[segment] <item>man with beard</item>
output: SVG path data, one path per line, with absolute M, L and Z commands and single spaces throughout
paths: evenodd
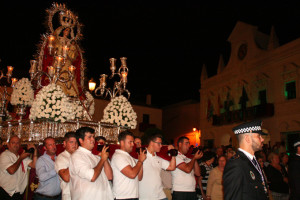
M 134 145 L 134 138 L 132 133 L 128 131 L 124 131 L 119 134 L 118 139 L 121 148 L 116 150 L 112 158 L 111 164 L 113 172 L 113 188 L 114 198 L 117 200 L 119 199 L 138 200 L 139 196 L 139 181 L 142 180 L 143 174 L 143 163 L 146 158 L 146 151 L 140 150 L 137 162 L 129 153 L 133 151 L 132 150 Z
M 195 154 L 191 159 L 187 157 L 186 156 L 190 148 L 190 145 L 189 138 L 182 136 L 177 140 L 178 150 L 178 154 L 176 157 L 176 166 L 175 170 L 171 172 L 172 176 L 172 191 L 173 189 L 172 198 L 174 200 L 195 200 L 197 199 L 196 190 L 196 182 L 195 175 L 197 179 L 198 178 L 200 177 L 200 168 L 197 162 L 203 155 L 202 151 L 198 150 Z
M 223 175 L 224 197 L 225 200 L 240 200 L 244 199 L 251 200 L 268 200 L 268 188 L 264 174 L 254 155 L 256 151 L 262 150 L 263 143 L 264 139 L 263 140 L 262 135 L 267 135 L 262 131 L 261 124 L 262 124 L 261 120 L 256 120 L 254 121 L 248 122 L 240 125 L 233 128 L 233 132 L 237 135 L 239 146 L 237 153 L 228 162 L 225 167 Z

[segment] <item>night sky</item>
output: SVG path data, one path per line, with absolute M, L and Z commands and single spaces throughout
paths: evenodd
M 152 94 L 152 103 L 156 106 L 164 106 L 186 100 L 191 99 L 199 100 L 200 76 L 203 63 L 207 65 L 209 77 L 215 75 L 220 53 L 224 55 L 226 63 L 231 51 L 227 39 L 238 20 L 257 26 L 261 32 L 268 34 L 273 24 L 281 45 L 282 45 L 300 37 L 300 5 L 287 1 L 281 1 L 280 4 L 273 1 L 264 4 L 254 1 L 245 5 L 238 1 L 229 3 L 214 1 L 127 1 L 123 0 L 117 1 L 86 1 L 56 1 L 66 4 L 68 8 L 78 15 L 80 22 L 84 25 L 82 32 L 84 37 L 80 45 L 85 52 L 84 57 L 88 68 L 87 75 L 88 80 L 92 77 L 99 83 L 99 75 L 103 73 L 110 74 L 109 67 L 109 58 L 114 57 L 118 59 L 123 56 L 128 58 L 129 73 L 127 86 L 132 95 L 131 102 L 144 102 L 146 94 Z M 0 6 L 0 21 L 1 29 L 0 46 L 1 70 L 9 65 L 15 66 L 14 77 L 29 77 L 28 71 L 30 66 L 29 62 L 37 50 L 37 45 L 40 41 L 40 37 L 47 31 L 45 24 L 47 14 L 45 10 L 50 7 L 53 1 L 42 0 L 38 1 L 25 1 L 21 2 L 13 1 Z M 116 66 L 120 66 L 119 59 Z M 114 83 L 110 82 L 110 86 Z

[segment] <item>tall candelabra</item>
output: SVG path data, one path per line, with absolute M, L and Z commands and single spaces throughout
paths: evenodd
M 6 104 L 10 95 L 7 90 L 7 86 L 1 84 L 1 101 L 0 112 L 0 116 L 1 118 L 5 117 L 7 113 Z M 15 78 L 11 78 L 12 76 L 13 67 L 11 66 L 7 66 L 7 72 L 5 76 L 2 70 L 0 70 L 1 75 L 0 76 L 0 80 L 5 79 L 8 84 L 11 84 L 11 87 L 15 87 L 14 86 L 17 81 L 17 79 Z
M 130 93 L 126 88 L 128 72 L 130 70 L 128 70 L 126 62 L 127 58 L 126 57 L 122 57 L 120 58 L 121 62 L 121 66 L 116 73 L 116 63 L 117 59 L 113 58 L 110 58 L 110 68 L 112 75 L 108 78 L 112 79 L 115 76 L 119 76 L 120 80 L 114 82 L 114 85 L 112 89 L 106 87 L 107 85 L 107 79 L 108 75 L 104 74 L 101 74 L 99 79 L 100 81 L 100 85 L 95 90 L 95 95 L 97 96 L 101 96 L 105 98 L 106 98 L 108 94 L 110 98 L 114 98 L 115 96 L 120 95 L 124 93 L 127 93 L 128 98 L 130 97 Z M 94 85 L 95 88 L 95 83 L 90 82 L 89 85 Z M 91 88 L 90 86 L 90 90 L 94 90 Z
M 31 67 L 29 71 L 31 79 L 31 81 L 36 80 L 37 80 L 37 88 L 41 88 L 43 87 L 41 79 L 42 76 L 47 76 L 49 80 L 50 83 L 55 83 L 60 82 L 65 84 L 66 88 L 70 89 L 72 86 L 71 82 L 72 82 L 75 76 L 75 71 L 76 67 L 72 65 L 68 66 L 68 70 L 62 70 L 62 68 L 65 64 L 66 54 L 64 55 L 60 55 L 54 56 L 55 59 L 52 66 L 48 66 L 47 68 L 47 72 L 38 69 L 38 64 L 36 60 L 32 60 L 30 61 Z

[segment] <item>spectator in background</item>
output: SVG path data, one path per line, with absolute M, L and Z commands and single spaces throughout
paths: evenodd
M 282 153 L 286 152 L 286 146 L 284 141 L 282 141 L 279 146 L 278 151 L 278 155 L 280 155 Z
M 288 179 L 288 175 L 284 167 L 280 165 L 280 160 L 278 154 L 274 153 L 270 153 L 268 159 L 271 162 L 269 166 L 267 167 L 265 171 L 269 182 L 269 186 L 272 196 L 274 200 L 288 200 L 289 198 L 289 190 Z
M 290 159 L 289 166 L 289 182 L 291 194 L 290 196 L 290 200 L 299 200 L 300 198 L 300 159 L 300 141 L 296 141 L 298 142 L 294 143 L 294 147 L 296 151 L 296 155 Z
M 288 154 L 284 152 L 285 153 L 281 153 L 280 156 L 280 164 L 284 167 L 287 172 L 288 172 L 288 166 L 289 158 Z
M 201 193 L 202 198 L 206 199 L 206 195 L 207 183 L 210 172 L 213 168 L 213 163 L 215 159 L 215 155 L 213 152 L 209 151 L 206 152 L 205 151 L 201 160 L 203 160 L 202 161 L 199 166 L 200 166 L 201 177 L 201 181 L 199 181 L 199 185 Z
M 209 200 L 222 200 L 224 199 L 223 188 L 223 177 L 223 173 L 226 163 L 226 157 L 223 155 L 222 155 L 218 157 L 218 166 L 212 169 L 210 172 L 207 184 L 206 199 Z
M 69 168 L 71 156 L 77 149 L 78 145 L 75 132 L 69 132 L 65 134 L 63 144 L 65 151 L 64 151 L 58 155 L 56 160 L 55 163 L 55 169 L 58 174 L 59 174 L 61 183 L 60 184 L 62 191 L 62 200 L 71 200 L 71 196 L 69 184 L 70 178 Z
M 276 142 L 273 146 L 272 148 L 272 152 L 279 154 L 277 153 L 279 153 L 279 149 L 281 144 L 280 142 Z
M 263 158 L 261 155 L 257 154 L 258 155 L 255 154 L 257 160 L 259 165 L 260 165 L 261 169 L 264 170 L 265 170 L 266 166 L 265 168 Z
M 142 144 L 141 139 L 139 137 L 135 136 L 134 139 L 134 143 L 138 149 L 139 148 L 143 145 Z
M 270 164 L 267 159 L 266 153 L 263 151 L 262 150 L 255 152 L 255 155 L 261 157 L 263 159 L 264 167 L 268 167 L 269 163 Z
M 222 147 L 218 147 L 216 150 L 216 155 L 213 163 L 213 167 L 216 167 L 218 164 L 218 158 L 223 155 L 224 155 L 224 152 Z
M 227 160 L 228 160 L 236 154 L 237 153 L 233 150 L 228 150 L 226 154 L 226 156 Z
M 46 200 L 51 199 L 60 200 L 61 198 L 61 192 L 59 176 L 56 172 L 55 169 L 56 151 L 57 151 L 55 139 L 51 137 L 48 137 L 44 139 L 44 147 L 45 151 L 44 155 L 40 156 L 37 161 L 36 164 L 36 173 L 39 179 L 39 184 L 34 197 L 35 200 Z
M 105 137 L 103 136 L 97 136 L 96 138 L 95 136 L 95 141 L 99 143 L 97 144 L 106 144 L 107 141 Z

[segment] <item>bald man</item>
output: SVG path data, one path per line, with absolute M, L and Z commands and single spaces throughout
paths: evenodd
M 8 145 L 8 149 L 3 152 L 0 157 L 0 195 L 1 199 L 19 199 L 19 200 L 23 199 L 23 194 L 28 183 L 28 176 L 27 169 L 35 168 L 35 164 L 37 159 L 37 150 L 33 144 L 29 144 L 27 149 L 34 148 L 33 158 L 30 160 L 31 153 L 26 153 L 24 150 L 19 156 L 19 152 L 21 145 L 20 140 L 18 136 L 12 136 L 9 140 Z

